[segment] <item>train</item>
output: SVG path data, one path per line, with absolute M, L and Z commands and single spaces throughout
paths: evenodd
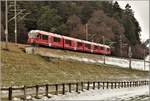
M 31 30 L 30 32 L 29 30 L 28 37 L 28 43 L 30 44 L 34 44 L 41 45 L 54 48 L 63 49 L 71 50 L 75 51 L 86 52 L 90 53 L 101 54 L 110 55 L 111 53 L 111 48 L 107 45 L 97 43 L 83 40 L 79 39 L 66 36 L 57 34 L 55 33 L 48 32 L 40 30 Z

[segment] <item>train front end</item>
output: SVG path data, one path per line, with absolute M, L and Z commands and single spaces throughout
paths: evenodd
M 28 34 L 28 39 L 27 43 L 31 44 L 35 44 L 37 39 L 37 37 L 38 33 L 37 35 L 38 31 L 36 30 L 31 30 Z

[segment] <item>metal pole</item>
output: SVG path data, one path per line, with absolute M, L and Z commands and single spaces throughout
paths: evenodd
M 120 56 L 122 59 L 122 36 L 120 34 Z
M 15 31 L 14 29 L 15 35 L 15 44 L 17 44 L 17 24 L 16 20 L 17 22 L 16 10 L 16 0 L 14 0 L 14 7 L 15 19 Z
M 85 28 L 86 26 L 86 39 L 88 42 L 88 24 L 86 24 Z
M 131 64 L 131 56 L 132 58 L 131 46 L 129 46 L 129 69 L 132 69 Z
M 8 13 L 7 0 L 5 2 L 5 48 L 8 49 Z
M 145 47 L 144 49 L 144 71 L 145 69 Z
M 150 34 L 149 36 L 149 63 L 150 61 Z M 150 83 L 149 85 L 150 81 L 148 81 L 149 88 L 149 92 L 150 90 Z M 149 64 L 149 71 L 150 69 L 150 62 Z M 149 74 L 149 80 L 150 78 L 150 72 Z M 149 93 L 150 95 L 150 91 Z
M 105 39 L 103 35 L 103 40 L 104 52 L 105 50 Z M 105 52 L 104 54 L 104 65 L 105 63 Z

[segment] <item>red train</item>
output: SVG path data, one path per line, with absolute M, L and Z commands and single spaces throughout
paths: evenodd
M 42 31 L 38 30 L 31 30 L 28 35 L 28 43 L 33 44 L 33 43 L 46 46 L 57 48 L 59 48 L 71 50 L 78 51 L 87 52 L 91 53 L 104 54 L 108 55 L 111 54 L 111 50 L 109 46 L 101 44 L 96 43 L 83 40 L 78 39 L 65 36 L 56 34 L 49 32 Z

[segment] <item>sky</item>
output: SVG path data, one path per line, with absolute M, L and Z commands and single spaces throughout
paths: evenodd
M 125 1 L 121 0 L 117 0 L 120 6 L 120 7 L 124 9 L 126 4 L 128 3 L 130 4 L 133 11 L 134 11 L 134 15 L 137 20 L 139 23 L 141 27 L 141 31 L 142 30 L 140 34 L 142 35 L 140 37 L 142 42 L 149 38 L 149 0 L 131 0 Z

